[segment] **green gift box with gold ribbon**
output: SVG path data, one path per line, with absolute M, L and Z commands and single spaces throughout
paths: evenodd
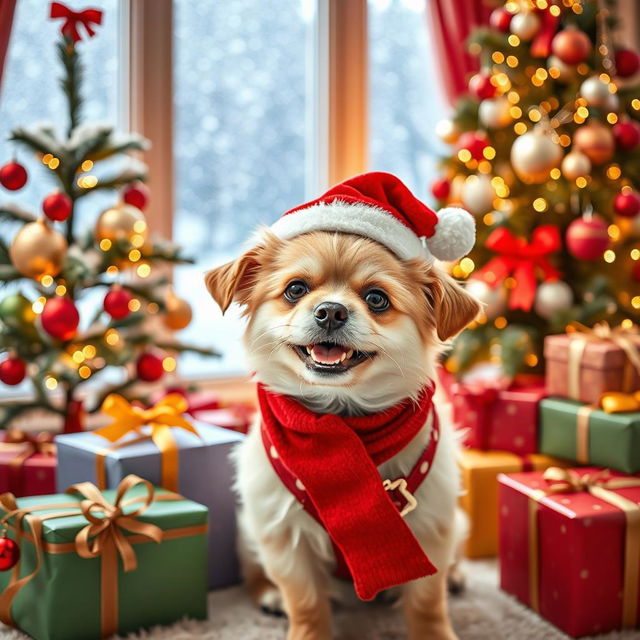
M 540 408 L 539 449 L 545 454 L 574 461 L 580 464 L 591 464 L 631 474 L 640 473 L 640 403 L 634 405 L 634 394 L 611 393 L 601 397 L 600 407 L 558 398 L 547 398 L 541 401 Z
M 0 495 L 0 524 L 8 540 L 0 544 L 0 568 L 10 566 L 18 555 L 17 564 L 0 574 L 0 620 L 25 632 L 36 640 L 91 640 L 173 622 L 184 617 L 205 619 L 207 615 L 207 531 L 208 509 L 175 493 L 154 487 L 137 476 L 130 475 L 123 480 L 117 489 L 101 492 L 91 483 L 74 484 L 66 493 L 16 499 L 10 492 Z

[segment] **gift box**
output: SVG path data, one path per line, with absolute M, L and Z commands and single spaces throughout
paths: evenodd
M 480 380 L 452 384 L 451 391 L 453 398 L 453 420 L 457 427 L 465 430 L 464 441 L 466 446 L 478 449 L 506 451 L 521 455 L 536 453 L 538 449 L 538 407 L 540 400 L 546 396 L 546 392 L 543 379 L 532 377 L 528 380 L 509 384 L 504 379 Z
M 56 471 L 57 463 L 56 448 L 53 442 L 53 435 L 48 433 L 34 434 L 28 434 L 16 428 L 0 432 L 0 493 L 9 491 L 18 496 L 25 496 L 49 494 L 56 492 Z
M 540 413 L 540 452 L 584 464 L 598 465 L 627 473 L 640 473 L 640 402 L 637 411 L 618 413 L 608 413 L 595 407 L 568 400 L 556 398 L 547 398 L 541 402 Z
M 91 640 L 173 622 L 184 617 L 203 619 L 207 617 L 206 563 L 207 559 L 207 508 L 173 493 L 157 488 L 135 476 L 127 476 L 118 489 L 102 492 L 88 483 L 69 488 L 69 493 L 16 499 L 7 493 L 0 496 L 0 514 L 14 513 L 7 521 L 8 536 L 20 546 L 20 559 L 14 571 L 0 572 L 0 619 L 6 624 L 17 627 L 36 640 Z
M 613 329 L 604 323 L 587 332 L 574 332 L 566 334 L 547 336 L 544 343 L 544 354 L 546 362 L 546 381 L 548 394 L 588 403 L 595 403 L 603 393 L 611 391 L 631 392 L 640 389 L 640 334 L 636 333 L 637 328 L 629 330 Z
M 616 629 L 637 627 L 639 623 L 640 597 L 640 478 L 622 476 L 592 468 L 565 470 L 554 468 L 542 473 L 522 473 L 500 476 L 500 573 L 501 587 L 572 637 L 604 633 Z
M 203 410 L 194 413 L 195 417 L 200 421 L 208 424 L 235 431 L 243 434 L 247 434 L 251 425 L 255 412 L 255 408 L 244 405 L 232 405 L 226 408 L 221 408 L 214 410 Z
M 564 466 L 568 463 L 543 455 L 534 454 L 526 456 L 519 456 L 512 453 L 499 451 L 483 451 L 471 449 L 464 449 L 459 462 L 461 469 L 463 492 L 459 503 L 469 516 L 470 524 L 470 531 L 465 548 L 465 553 L 468 557 L 475 558 L 496 556 L 498 547 L 498 474 L 503 473 L 512 473 L 525 470 L 545 469 L 551 466 Z
M 232 431 L 185 419 L 181 414 L 186 402 L 182 396 L 168 396 L 148 410 L 131 407 L 123 398 L 110 396 L 111 400 L 102 407 L 115 421 L 109 427 L 93 432 L 56 436 L 59 461 L 57 483 L 59 489 L 81 481 L 94 482 L 100 488 L 113 488 L 128 474 L 133 473 L 208 507 L 211 515 L 209 531 L 209 588 L 218 588 L 239 582 L 239 569 L 236 551 L 235 497 L 232 490 L 233 474 L 230 453 L 243 436 Z

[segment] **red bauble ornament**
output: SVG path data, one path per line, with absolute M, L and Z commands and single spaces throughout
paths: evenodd
M 572 222 L 567 229 L 566 236 L 566 243 L 569 253 L 576 258 L 583 260 L 591 261 L 599 259 L 609 245 L 608 227 L 606 222 L 598 216 L 593 216 L 590 218 L 580 218 Z
M 555 35 L 552 41 L 552 51 L 554 55 L 566 64 L 575 65 L 585 61 L 591 53 L 592 47 L 591 41 L 587 34 L 580 30 L 574 27 L 568 27 Z
M 6 571 L 12 569 L 18 562 L 20 558 L 20 549 L 17 543 L 13 539 L 8 538 L 5 533 L 0 539 L 0 571 Z
M 138 359 L 136 366 L 138 377 L 142 380 L 148 382 L 153 382 L 159 380 L 164 374 L 163 362 L 161 358 L 151 353 L 143 353 Z
M 613 131 L 617 147 L 623 150 L 630 150 L 636 147 L 640 142 L 640 124 L 632 120 L 625 120 L 617 122 L 613 127 Z
M 441 178 L 436 180 L 432 183 L 431 190 L 434 197 L 439 200 L 445 200 L 450 195 L 451 187 L 450 181 L 446 178 Z
M 22 382 L 26 375 L 26 363 L 19 357 L 10 355 L 10 356 L 0 363 L 0 381 L 7 385 L 13 386 Z
M 71 214 L 73 205 L 71 199 L 65 194 L 61 192 L 55 192 L 46 197 L 43 202 L 42 208 L 44 213 L 47 218 L 53 221 L 65 221 Z
M 505 33 L 509 32 L 510 23 L 513 15 L 504 8 L 500 7 L 492 11 L 490 18 L 490 25 L 494 28 L 500 31 Z
M 73 301 L 66 296 L 47 299 L 40 317 L 42 327 L 49 335 L 60 340 L 70 340 L 76 333 L 80 319 L 78 311 Z
M 123 198 L 124 202 L 133 206 L 141 210 L 145 209 L 149 200 L 149 191 L 145 184 L 140 182 L 139 182 L 128 185 L 123 191 Z
M 116 286 L 111 289 L 105 296 L 103 305 L 105 310 L 113 319 L 117 320 L 125 318 L 130 313 L 129 304 L 133 297 L 127 290 Z
M 0 184 L 7 189 L 13 191 L 21 189 L 26 184 L 28 176 L 26 169 L 22 165 L 15 161 L 11 161 L 0 168 Z
M 615 61 L 616 75 L 625 78 L 635 75 L 640 68 L 640 56 L 635 51 L 628 49 L 620 49 L 615 52 Z
M 458 150 L 467 149 L 471 154 L 472 158 L 479 160 L 483 160 L 483 152 L 486 147 L 490 145 L 485 135 L 479 132 L 466 132 L 461 134 L 458 140 L 457 146 Z
M 479 100 L 489 99 L 496 95 L 497 89 L 491 82 L 491 75 L 481 72 L 480 72 L 471 77 L 468 87 L 472 95 L 474 95 Z
M 620 216 L 628 218 L 634 218 L 640 211 L 640 194 L 630 189 L 629 190 L 625 190 L 615 196 L 613 205 L 615 213 Z

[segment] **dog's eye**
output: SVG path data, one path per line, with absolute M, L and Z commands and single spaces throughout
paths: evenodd
M 389 307 L 389 300 L 387 296 L 384 292 L 380 290 L 375 289 L 369 291 L 365 296 L 365 301 L 371 310 L 375 312 L 381 312 L 387 310 Z
M 284 297 L 290 302 L 295 302 L 297 301 L 309 292 L 309 287 L 304 281 L 300 280 L 294 280 L 288 284 L 284 292 Z

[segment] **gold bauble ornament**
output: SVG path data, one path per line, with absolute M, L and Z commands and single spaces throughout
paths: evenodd
M 505 96 L 501 96 L 496 98 L 483 100 L 479 105 L 478 114 L 479 121 L 485 126 L 489 128 L 499 128 L 507 126 L 511 123 L 512 119 L 510 112 L 511 105 Z
M 511 151 L 511 163 L 518 177 L 526 183 L 542 183 L 548 180 L 550 171 L 559 165 L 563 156 L 562 147 L 552 139 L 550 132 L 543 127 L 539 126 L 532 130 L 521 135 L 514 141 Z
M 595 119 L 580 127 L 575 131 L 573 139 L 573 146 L 587 156 L 594 165 L 600 165 L 610 160 L 614 154 L 615 148 L 615 140 L 611 127 L 606 126 Z
M 44 220 L 39 220 L 24 225 L 16 235 L 10 247 L 10 259 L 14 266 L 22 275 L 39 281 L 43 276 L 48 275 L 54 277 L 60 273 L 68 248 L 67 242 L 62 234 L 48 226 Z
M 452 119 L 443 119 L 436 124 L 436 133 L 443 142 L 450 144 L 455 144 L 460 136 L 461 132 L 457 124 Z
M 163 316 L 163 321 L 166 327 L 174 331 L 177 331 L 185 328 L 190 324 L 192 317 L 192 310 L 190 304 L 185 300 L 177 296 L 171 288 L 167 294 L 165 301 L 166 311 Z
M 131 241 L 134 236 L 141 236 L 145 241 L 148 234 L 148 228 L 144 214 L 137 208 L 127 204 L 121 203 L 102 212 L 98 218 L 95 230 L 95 236 L 98 241 L 105 239 L 113 241 L 122 240 Z
M 586 100 L 589 106 L 600 108 L 609 111 L 617 111 L 619 108 L 619 99 L 617 94 L 611 92 L 609 83 L 603 81 L 596 75 L 585 80 L 580 87 L 580 96 Z
M 592 164 L 588 156 L 579 150 L 574 150 L 567 154 L 564 158 L 561 165 L 562 172 L 565 178 L 569 180 L 575 180 L 580 177 L 586 177 L 591 173 Z

